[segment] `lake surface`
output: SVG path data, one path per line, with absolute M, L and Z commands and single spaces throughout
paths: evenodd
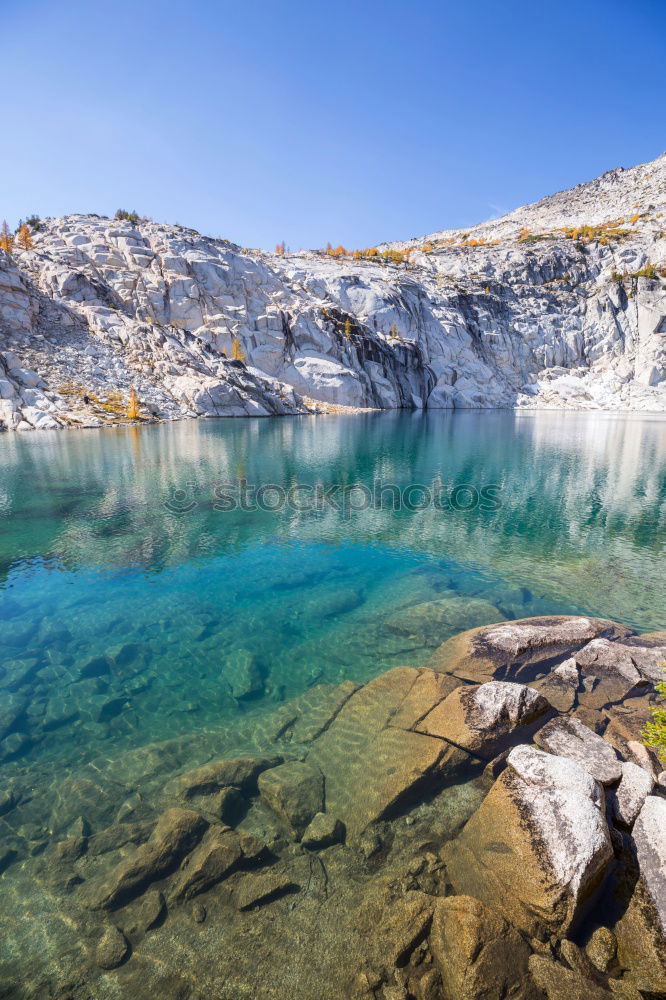
M 496 620 L 557 612 L 594 614 L 619 620 L 643 632 L 666 628 L 666 420 L 657 416 L 540 412 L 398 413 L 188 422 L 173 425 L 0 436 L 0 765 L 8 775 L 32 769 L 74 767 L 94 756 L 224 725 L 224 721 L 259 715 L 320 682 L 363 681 L 397 664 L 423 665 L 437 645 L 459 630 Z

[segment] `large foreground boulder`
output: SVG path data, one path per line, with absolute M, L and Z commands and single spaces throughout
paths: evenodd
M 455 676 L 463 680 L 481 683 L 491 680 L 514 680 L 527 683 L 548 672 L 553 666 L 597 637 L 616 639 L 631 635 L 631 629 L 609 620 L 584 617 L 562 616 L 548 616 L 523 619 L 469 630 L 453 637 L 439 647 L 428 662 L 429 667 Z
M 603 787 L 582 767 L 570 759 L 545 753 L 532 746 L 518 746 L 509 753 L 506 767 L 479 808 L 466 825 L 457 839 L 446 845 L 444 852 L 449 878 L 458 892 L 473 895 L 505 915 L 515 926 L 531 935 L 565 934 L 578 918 L 586 902 L 600 882 L 612 857 L 612 848 L 606 819 Z

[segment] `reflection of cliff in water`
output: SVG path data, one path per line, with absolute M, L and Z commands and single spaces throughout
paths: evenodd
M 638 617 L 648 588 L 652 606 L 666 596 L 658 557 L 663 550 L 666 520 L 666 425 L 660 417 L 551 412 L 439 413 L 381 413 L 353 416 L 179 423 L 170 426 L 3 438 L 0 449 L 0 561 L 6 574 L 13 563 L 36 559 L 110 570 L 132 567 L 147 570 L 228 554 L 261 540 L 370 543 L 473 563 L 514 581 L 539 587 L 554 597 L 578 600 L 611 615 L 614 596 L 605 592 L 610 578 L 615 592 L 622 590 Z M 286 509 L 278 512 L 216 511 L 216 484 L 244 479 L 257 486 L 272 482 L 286 489 L 297 484 L 415 483 L 447 489 L 461 483 L 500 486 L 501 509 L 467 511 L 368 509 L 346 518 L 330 507 L 317 514 Z

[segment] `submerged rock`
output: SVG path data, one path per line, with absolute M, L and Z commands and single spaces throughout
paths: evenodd
M 501 916 L 478 900 L 466 895 L 438 899 L 435 906 L 430 938 L 430 946 L 441 975 L 445 996 L 462 1000 L 503 1000 L 508 996 L 521 1000 L 538 1000 L 538 993 L 528 973 L 529 947 L 517 931 Z
M 259 794 L 266 803 L 282 820 L 295 838 L 300 836 L 316 814 L 322 812 L 324 799 L 324 779 L 319 769 L 306 763 L 293 761 L 265 771 L 259 776 L 258 783 Z
M 309 849 L 322 849 L 343 841 L 345 832 L 344 825 L 340 820 L 328 813 L 318 812 L 313 818 L 305 831 L 301 840 L 302 845 Z
M 551 959 L 540 955 L 531 955 L 529 962 L 529 970 L 538 988 L 543 991 L 548 1000 L 612 1000 L 613 994 L 589 979 Z
M 96 961 L 99 967 L 105 970 L 109 970 L 115 968 L 121 964 L 129 953 L 129 945 L 126 938 L 120 930 L 114 926 L 110 926 L 105 931 L 97 946 L 95 954 Z
M 445 598 L 411 605 L 396 612 L 387 622 L 387 628 L 391 631 L 417 640 L 425 645 L 434 645 L 442 641 L 444 637 L 465 627 L 469 628 L 503 620 L 504 617 L 497 607 L 485 600 L 478 598 L 469 598 L 455 595 Z
M 605 817 L 603 788 L 580 765 L 569 759 L 548 754 L 530 746 L 520 746 L 510 751 L 506 767 L 457 839 L 445 846 L 443 853 L 449 877 L 457 891 L 473 895 L 499 911 L 517 927 L 532 936 L 552 932 L 565 934 L 603 877 L 613 853 Z
M 257 657 L 249 649 L 239 649 L 228 654 L 225 658 L 222 669 L 223 673 L 229 684 L 234 698 L 243 699 L 259 696 L 263 693 L 265 684 L 265 673 Z
M 150 839 L 144 844 L 138 847 L 130 857 L 120 863 L 104 883 L 94 892 L 89 901 L 94 908 L 111 908 L 119 906 L 133 898 L 154 882 L 173 871 L 184 855 L 195 846 L 208 826 L 207 821 L 198 813 L 183 809 L 173 808 L 166 811 L 160 818 Z
M 179 900 L 189 899 L 207 890 L 225 878 L 236 866 L 243 856 L 243 852 L 238 835 L 228 827 L 211 827 L 205 833 L 200 843 L 186 860 L 182 872 L 170 894 L 170 899 Z
M 461 769 L 474 764 L 466 752 L 440 739 L 397 727 L 396 722 L 402 715 L 406 724 L 425 714 L 442 695 L 439 687 L 423 683 L 420 671 L 406 667 L 398 667 L 374 679 L 351 697 L 329 727 L 313 745 L 307 760 L 319 767 L 325 776 L 326 808 L 343 821 L 350 836 L 357 837 L 372 823 L 390 816 L 405 806 L 431 783 L 437 783 L 440 788 L 446 780 L 452 781 Z M 411 696 L 418 687 L 424 699 L 418 708 Z M 403 714 L 400 709 L 409 702 L 409 708 Z
M 614 934 L 607 927 L 598 927 L 591 935 L 585 947 L 585 951 L 587 956 L 590 961 L 599 972 L 605 973 L 614 961 L 617 951 L 617 942 Z
M 266 757 L 260 756 L 248 756 L 214 761 L 185 773 L 176 779 L 171 786 L 174 795 L 187 799 L 200 795 L 207 795 L 229 786 L 255 791 L 257 778 L 263 771 L 281 764 L 284 758 L 275 755 Z
M 236 906 L 241 912 L 269 902 L 289 892 L 297 891 L 300 887 L 287 872 L 268 871 L 260 874 L 245 874 L 241 880 L 236 893 Z
M 142 935 L 152 928 L 159 922 L 166 912 L 166 906 L 163 894 L 158 890 L 149 890 L 136 902 L 126 907 L 118 918 L 124 933 L 129 936 Z

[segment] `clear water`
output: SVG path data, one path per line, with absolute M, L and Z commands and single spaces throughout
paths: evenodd
M 11 775 L 40 763 L 72 768 L 101 752 L 110 754 L 176 735 L 218 728 L 228 720 L 259 715 L 320 681 L 365 680 L 399 663 L 423 664 L 437 644 L 461 629 L 500 618 L 563 612 L 596 614 L 620 620 L 642 631 L 666 628 L 666 420 L 655 416 L 552 413 L 473 412 L 469 413 L 390 413 L 263 420 L 233 420 L 0 438 L 0 737 L 0 769 Z M 387 484 L 438 486 L 446 497 L 455 486 L 494 487 L 499 509 L 386 509 L 301 511 L 219 510 L 225 492 L 218 484 L 243 479 L 255 486 Z M 254 685 L 245 683 L 238 664 L 254 662 Z M 475 498 L 469 490 L 455 495 L 464 508 Z M 275 491 L 264 494 L 264 507 L 275 501 Z

